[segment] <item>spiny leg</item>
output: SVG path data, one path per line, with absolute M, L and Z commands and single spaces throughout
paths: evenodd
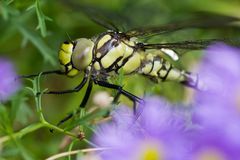
M 42 93 L 45 94 L 55 94 L 59 95 L 60 94 L 64 94 L 76 92 L 80 91 L 84 85 L 85 85 L 87 81 L 87 77 L 84 77 L 84 78 L 79 85 L 72 89 L 59 91 L 47 91 Z
M 79 107 L 76 111 L 69 114 L 64 118 L 60 121 L 58 121 L 60 122 L 56 125 L 59 126 L 70 119 L 75 115 L 79 114 L 81 110 L 82 109 L 86 106 L 86 102 L 87 103 L 91 93 L 92 89 L 92 81 L 90 78 L 86 92 L 82 101 Z
M 85 108 L 86 104 L 87 103 L 91 93 L 93 84 L 92 80 L 90 78 L 86 92 L 82 101 L 80 105 L 80 108 Z
M 123 89 L 121 88 L 123 87 L 113 84 L 111 84 L 107 82 L 103 81 L 99 81 L 95 79 L 94 78 L 94 83 L 99 84 L 97 85 L 102 86 L 104 87 L 113 89 L 118 90 L 119 94 L 122 94 L 129 98 L 133 103 L 134 113 L 136 113 L 136 102 L 140 102 L 139 103 L 143 101 L 142 99 L 125 90 Z
M 114 97 L 112 104 L 117 104 L 121 94 L 122 93 L 118 91 Z
M 120 97 L 122 93 L 119 91 L 118 91 L 116 95 L 114 97 L 112 104 L 116 104 L 115 105 L 117 104 Z M 132 100 L 133 104 L 133 111 L 136 116 L 136 110 L 137 108 L 136 101 Z
M 44 94 L 58 94 L 56 95 L 63 94 L 77 92 L 81 90 L 82 88 L 86 83 L 88 78 L 87 77 L 86 75 L 78 86 L 71 90 L 59 91 L 50 91 L 42 93 Z M 72 118 L 75 113 L 74 112 L 69 114 L 68 115 L 57 123 L 57 126 L 59 126 L 71 118 Z M 53 132 L 53 129 L 50 129 L 50 132 Z M 77 109 L 76 114 L 79 112 Z
M 86 83 L 88 79 L 88 75 L 86 73 L 80 84 L 74 88 L 73 89 L 58 91 L 46 91 L 42 93 L 44 94 L 58 94 L 56 95 L 71 93 L 80 91 Z
M 52 71 L 45 71 L 37 74 L 27 75 L 22 75 L 18 77 L 21 78 L 32 78 L 38 76 L 40 75 L 38 74 L 44 75 L 53 74 L 57 74 L 61 75 L 66 74 L 60 70 L 54 70 Z
M 125 90 L 124 89 L 123 90 L 121 86 L 109 83 L 105 81 L 99 81 L 95 79 L 94 78 L 94 83 L 100 86 L 102 86 L 108 88 L 114 89 L 119 91 L 119 92 L 127 97 L 132 100 L 134 100 L 138 102 L 142 101 L 142 99 Z

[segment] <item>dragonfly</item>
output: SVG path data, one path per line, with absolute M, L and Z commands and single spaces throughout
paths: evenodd
M 131 29 L 125 32 L 121 32 L 111 21 L 101 20 L 91 17 L 93 21 L 107 29 L 107 31 L 99 34 L 91 38 L 80 38 L 63 42 L 58 53 L 58 59 L 61 69 L 41 72 L 41 75 L 56 74 L 71 77 L 75 77 L 79 74 L 83 73 L 84 75 L 82 80 L 78 85 L 71 89 L 56 91 L 45 91 L 41 94 L 65 94 L 79 92 L 87 84 L 87 88 L 85 94 L 79 108 L 76 113 L 86 106 L 92 90 L 93 85 L 98 85 L 103 87 L 112 89 L 118 91 L 113 101 L 116 102 L 122 94 L 123 95 L 130 99 L 133 103 L 134 112 L 136 109 L 137 103 L 141 103 L 143 100 L 139 97 L 124 89 L 124 87 L 116 84 L 110 83 L 109 79 L 121 73 L 126 76 L 138 74 L 147 78 L 157 83 L 161 83 L 167 81 L 172 81 L 196 89 L 200 89 L 198 75 L 174 66 L 168 59 L 169 58 L 173 61 L 178 61 L 182 56 L 174 49 L 195 50 L 204 49 L 210 44 L 215 42 L 222 41 L 239 47 L 240 42 L 227 39 L 219 39 L 190 40 L 166 43 L 145 43 L 137 40 L 140 37 L 162 35 L 160 34 L 170 33 L 188 28 L 204 28 L 222 26 L 222 21 L 215 21 L 207 20 L 201 21 L 176 23 L 152 27 L 146 27 Z M 59 122 L 58 126 L 74 116 L 73 112 Z M 30 78 L 40 75 L 38 74 L 34 74 L 30 75 L 23 75 L 22 78 Z

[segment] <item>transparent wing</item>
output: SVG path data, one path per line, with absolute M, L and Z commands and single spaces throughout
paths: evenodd
M 186 50 L 200 50 L 205 48 L 211 44 L 213 43 L 220 42 L 224 42 L 224 43 L 238 47 L 240 47 L 240 38 L 239 40 L 225 39 L 207 39 L 209 40 L 204 40 L 186 41 L 170 43 L 149 44 L 145 44 L 141 43 L 137 44 L 136 49 L 148 50 L 153 49 L 157 49 L 162 51 L 162 53 L 170 58 L 174 61 L 178 61 L 180 58 L 180 56 L 187 52 L 183 51 Z
M 101 26 L 109 30 L 117 31 L 119 30 L 117 26 L 109 19 L 105 16 L 101 14 L 98 14 L 101 13 L 95 9 L 95 8 L 84 7 L 83 9 L 82 7 L 82 10 L 92 21 Z M 104 12 L 101 12 L 102 13 Z
M 94 22 L 99 25 L 109 30 L 117 31 L 119 30 L 118 27 L 109 19 L 118 19 L 114 17 L 118 17 L 119 19 L 119 16 L 114 15 L 114 13 L 109 11 L 98 8 L 95 7 L 82 4 L 75 1 L 67 0 L 61 0 L 61 1 L 64 5 L 68 6 L 72 9 L 73 9 L 78 12 L 82 12 L 83 13 L 88 17 Z
M 188 20 L 190 21 L 176 23 L 159 26 L 151 27 L 146 27 L 136 28 L 125 32 L 126 36 L 130 37 L 147 36 L 160 34 L 172 32 L 183 29 L 192 28 L 219 28 L 217 29 L 229 27 L 235 27 L 231 24 L 238 21 L 237 19 L 229 17 L 215 17 L 213 18 L 201 18 L 193 20 Z
M 137 45 L 137 48 L 146 50 L 151 49 L 163 49 L 161 48 L 168 49 L 179 49 L 196 50 L 203 49 L 210 45 L 210 44 L 218 42 L 223 42 L 227 44 L 235 46 L 240 47 L 240 39 L 206 39 L 208 40 L 203 40 L 187 41 L 175 42 L 171 43 L 167 43 L 149 44 L 145 44 L 139 43 L 141 44 Z

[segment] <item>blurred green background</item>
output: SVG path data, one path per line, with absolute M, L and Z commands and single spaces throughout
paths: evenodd
M 203 0 L 199 1 L 193 0 L 126 0 L 88 0 L 70 1 L 76 5 L 69 5 L 69 1 L 45 0 L 0 0 L 0 56 L 7 57 L 12 60 L 15 65 L 19 75 L 31 74 L 59 68 L 57 54 L 60 45 L 63 41 L 83 37 L 90 38 L 106 30 L 105 28 L 93 22 L 93 18 L 109 20 L 115 24 L 120 30 L 125 31 L 136 27 L 147 26 L 153 26 L 182 21 L 191 21 L 192 19 L 229 18 L 240 19 L 240 0 Z M 25 136 L 19 141 L 9 141 L 0 145 L 0 160 L 9 159 L 9 160 L 28 159 L 44 159 L 59 152 L 64 135 L 56 132 L 50 133 L 48 129 L 40 129 Z M 162 96 L 174 102 L 188 103 L 191 96 L 191 90 L 173 82 L 168 82 L 161 84 L 155 84 L 146 78 L 135 75 L 124 77 L 122 83 L 125 89 L 141 97 L 145 95 L 155 95 Z M 239 31 L 240 21 L 234 23 L 232 28 L 224 29 L 217 28 L 208 30 L 198 29 L 191 29 L 179 31 L 154 37 L 150 39 L 140 39 L 146 42 L 171 42 L 211 38 L 238 38 L 240 34 Z M 33 98 L 30 93 L 26 91 L 25 86 L 29 86 L 32 84 L 23 80 L 23 88 L 17 95 L 13 97 L 14 101 L 5 104 L 6 110 L 3 114 L 11 112 L 13 106 L 17 107 L 15 119 L 10 119 L 12 131 L 16 131 L 38 121 Z M 85 92 L 86 87 L 78 93 L 63 95 L 51 95 L 43 96 L 43 113 L 48 121 L 55 124 L 68 113 L 77 108 Z M 42 78 L 41 85 L 42 89 L 47 88 L 54 90 L 60 90 L 72 88 L 78 84 L 81 80 L 82 75 L 72 79 L 66 77 L 52 75 L 47 77 Z M 182 68 L 192 71 L 196 69 L 197 63 L 202 55 L 202 51 L 186 51 L 182 50 L 181 53 L 185 53 L 175 65 Z M 92 94 L 87 106 L 88 110 L 93 105 L 92 98 L 97 91 L 102 91 L 107 90 L 111 96 L 112 91 L 94 85 Z M 86 144 L 82 142 L 77 142 L 73 149 L 85 148 Z M 121 98 L 121 103 L 132 105 L 126 98 Z M 0 136 L 6 135 L 6 133 L 0 131 Z M 62 150 L 68 150 L 67 146 Z M 2 121 L 0 125 L 6 123 Z

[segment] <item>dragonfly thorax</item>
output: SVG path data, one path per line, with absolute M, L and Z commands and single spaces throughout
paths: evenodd
M 123 37 L 118 33 L 113 32 L 109 32 L 100 36 L 95 42 L 95 48 L 93 52 L 94 57 L 93 66 L 96 71 L 107 73 L 106 72 L 112 72 L 118 73 L 118 72 L 121 68 L 124 74 L 129 74 L 135 72 L 140 65 L 141 61 L 141 56 L 138 52 L 134 50 L 135 45 L 135 41 L 132 41 L 127 39 Z

